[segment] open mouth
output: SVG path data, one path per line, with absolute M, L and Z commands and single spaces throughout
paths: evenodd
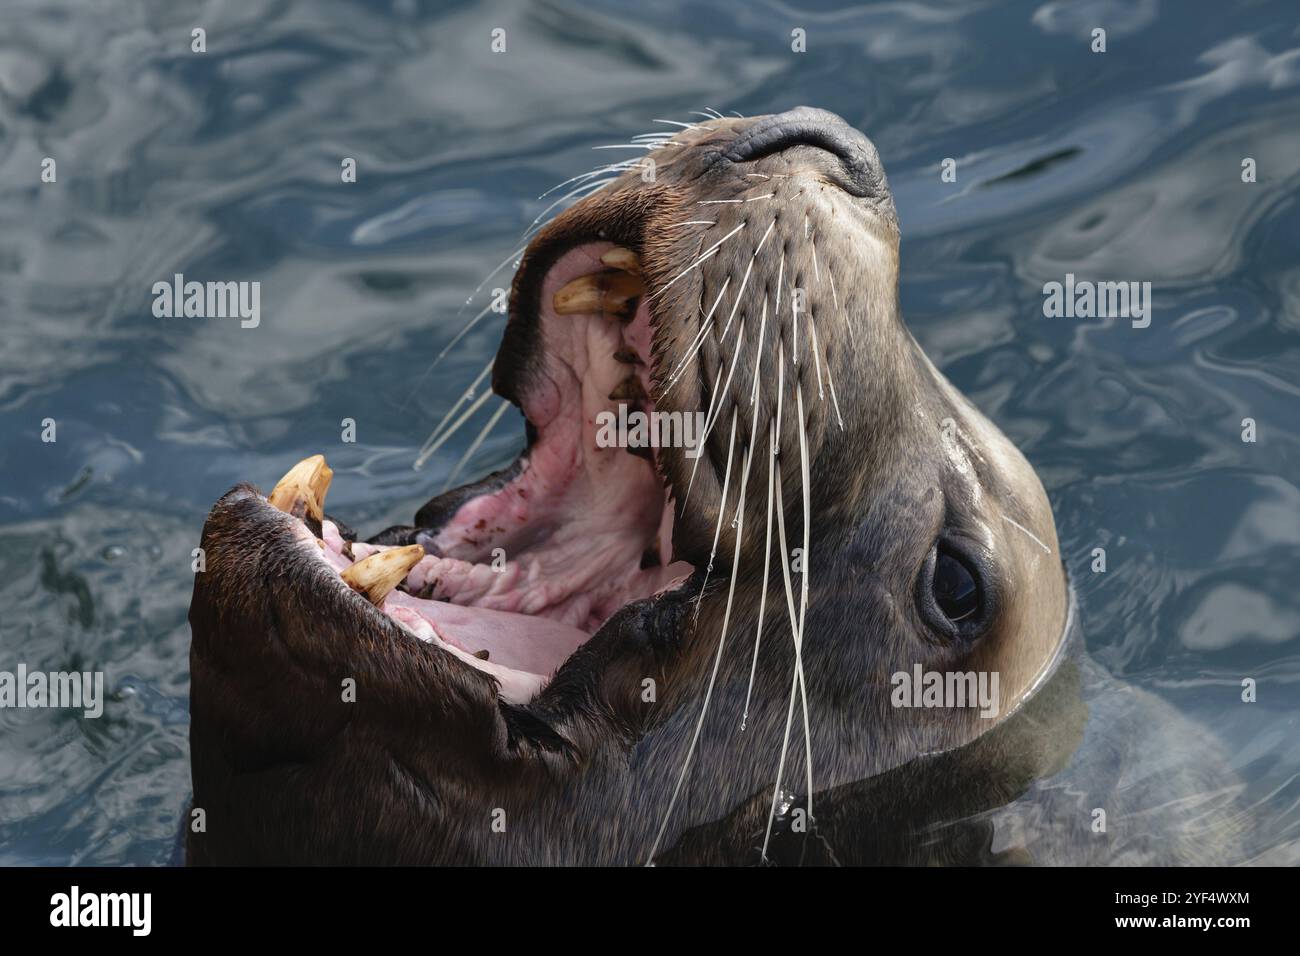
M 659 468 L 658 447 L 600 440 L 602 413 L 652 412 L 652 325 L 636 254 L 604 240 L 576 244 L 556 258 L 522 299 L 537 302 L 534 333 L 510 389 L 527 418 L 528 446 L 510 468 L 433 499 L 417 515 L 418 527 L 380 534 L 374 544 L 355 541 L 322 511 L 331 473 L 321 456 L 306 459 L 288 473 L 268 498 L 272 505 L 303 518 L 319 543 L 313 550 L 341 574 L 340 579 L 415 638 L 440 647 L 498 680 L 500 696 L 518 704 L 536 697 L 559 666 L 623 606 L 678 587 L 695 569 L 672 556 L 673 495 Z

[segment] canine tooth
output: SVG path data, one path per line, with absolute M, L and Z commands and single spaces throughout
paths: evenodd
M 298 517 L 308 516 L 318 521 L 323 520 L 323 504 L 332 479 L 333 471 L 326 465 L 324 456 L 318 454 L 304 459 L 291 468 L 276 485 L 268 499 L 269 503 L 280 510 Z
M 622 401 L 640 401 L 647 397 L 640 381 L 636 376 L 632 375 L 619 382 L 608 396 L 609 400 Z
M 340 575 L 349 586 L 363 594 L 375 606 L 381 605 L 384 599 L 407 575 L 410 571 L 426 555 L 422 546 L 416 544 L 398 548 L 393 548 L 377 552 L 345 569 Z
M 553 306 L 556 314 L 563 315 L 601 313 L 620 314 L 625 311 L 629 302 L 644 291 L 640 278 L 624 272 L 613 271 L 585 275 L 572 280 L 556 292 L 553 298 Z
M 600 261 L 606 266 L 640 276 L 641 271 L 639 260 L 635 253 L 628 249 L 621 247 L 617 247 L 602 255 Z
M 629 347 L 622 347 L 615 352 L 613 357 L 617 361 L 624 364 L 637 365 L 643 364 L 636 351 Z

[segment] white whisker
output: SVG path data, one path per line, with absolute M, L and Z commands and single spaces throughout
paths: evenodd
M 578 182 L 612 172 L 619 172 L 640 167 L 640 162 L 635 160 L 630 160 L 607 165 L 570 178 L 548 189 L 537 197 L 539 201 L 559 189 L 572 183 Z
M 773 313 L 774 317 L 779 321 L 780 308 L 781 302 L 781 296 L 783 281 L 785 254 L 785 250 L 783 246 L 780 260 L 777 283 L 776 284 L 776 298 Z
M 713 428 L 723 411 L 725 400 L 718 401 L 728 393 L 739 357 L 743 350 L 744 334 L 744 322 L 743 319 L 738 329 L 738 337 L 726 381 L 720 391 L 715 381 L 715 390 L 711 396 L 709 407 L 706 411 L 705 425 L 699 441 L 700 454 L 694 459 L 686 494 L 688 499 L 699 462 L 703 457 L 702 451 Z M 733 414 L 733 430 L 736 416 Z
M 647 301 L 652 300 L 667 291 L 674 283 L 704 262 L 711 256 L 730 238 L 744 228 L 745 224 L 743 220 L 738 226 L 719 240 L 699 257 L 695 262 L 680 273 L 659 290 L 651 295 Z
M 438 438 L 426 444 L 417 458 L 416 467 L 418 468 L 462 426 L 466 420 L 474 414 L 493 394 L 491 390 L 485 390 L 482 395 L 471 404 L 455 423 Z
M 822 377 L 821 362 L 821 357 L 818 344 L 815 322 L 813 310 L 810 309 L 808 313 L 808 325 L 812 340 L 812 352 L 814 356 L 814 364 L 817 378 L 819 398 L 824 401 L 825 396 Z
M 779 796 L 791 729 L 796 688 L 802 698 L 806 764 L 807 813 L 813 819 L 813 792 L 811 740 L 805 676 L 803 671 L 802 648 L 808 598 L 810 563 L 810 474 L 804 425 L 801 383 L 796 383 L 796 395 L 800 424 L 801 475 L 803 502 L 803 569 L 801 577 L 801 596 L 797 622 L 795 616 L 793 593 L 788 564 L 789 556 L 784 527 L 784 512 L 779 461 L 776 465 L 776 505 L 784 582 L 795 648 L 795 672 L 793 676 L 778 770 L 761 857 L 765 860 Z
M 732 581 L 713 665 L 699 717 L 696 723 L 690 744 L 669 803 L 649 854 L 647 864 L 652 864 L 655 854 L 664 834 L 694 754 L 711 699 L 723 653 L 732 604 L 736 574 L 735 566 L 739 560 L 741 537 L 743 529 L 743 501 L 745 489 L 742 482 L 738 498 L 737 519 L 739 523 L 734 551 Z M 725 514 L 730 472 L 735 441 L 735 417 L 733 417 L 731 436 L 717 527 L 704 582 L 696 603 L 695 620 L 698 616 L 700 603 L 716 551 Z M 746 451 L 746 461 L 751 457 L 751 452 Z
M 422 447 L 426 447 L 438 438 L 443 428 L 465 402 L 474 397 L 476 391 L 493 368 L 495 359 L 489 361 L 451 408 L 438 423 Z M 427 455 L 421 454 L 414 463 L 413 468 L 418 470 L 427 458 Z
M 688 484 L 683 500 L 683 505 L 689 500 L 690 492 L 699 462 L 704 456 L 704 447 L 709 425 L 709 414 L 712 410 L 714 402 L 717 396 L 724 368 L 720 362 L 711 393 L 711 397 L 709 409 L 706 413 L 706 421 L 704 433 L 699 440 L 698 446 L 700 453 L 694 460 Z M 734 415 L 733 417 L 733 429 L 734 427 Z
M 805 678 L 803 671 L 801 651 L 805 633 L 806 615 L 809 597 L 811 566 L 811 515 L 810 511 L 811 495 L 810 468 L 802 394 L 802 385 L 798 383 L 796 389 L 797 408 L 800 430 L 801 481 L 803 513 L 803 570 L 801 576 L 801 597 L 798 632 L 799 638 L 796 650 L 796 661 L 799 670 L 805 739 L 807 803 L 809 819 L 813 818 L 813 791 L 811 737 Z
M 774 468 L 776 438 L 775 421 L 769 428 L 768 490 L 765 529 L 764 567 L 761 582 L 760 601 L 751 666 L 741 721 L 741 730 L 746 730 L 761 640 L 770 569 L 773 500 Z M 753 401 L 754 416 L 751 432 L 751 442 L 757 445 L 757 423 L 758 405 Z M 762 353 L 762 333 L 760 333 L 755 370 L 755 384 L 757 382 Z
M 609 179 L 582 184 L 558 199 L 554 201 L 533 220 L 525 231 L 525 236 L 528 236 L 544 227 L 544 221 L 550 212 L 571 199 L 584 198 L 599 191 L 618 177 L 612 177 Z
M 398 412 L 404 411 L 411 401 L 419 391 L 426 379 L 440 363 L 459 342 L 474 329 L 477 324 L 492 310 L 491 304 L 485 307 L 466 324 L 438 354 L 416 381 L 410 392 Z M 420 467 L 417 461 L 416 468 Z M 492 367 L 490 361 L 488 367 Z
M 526 245 L 519 248 L 495 267 L 478 285 L 458 310 L 457 315 L 462 314 L 466 308 L 489 281 L 503 268 L 513 262 L 517 264 L 521 256 L 526 252 Z
M 1053 551 L 1040 539 L 1029 530 L 1004 514 L 1003 519 L 1024 533 L 1042 548 L 1044 552 L 1050 555 Z
M 759 371 L 761 363 L 765 333 L 766 320 L 768 312 L 768 301 L 764 299 L 759 333 L 756 342 L 756 360 L 750 399 L 751 405 L 756 407 L 757 392 L 760 378 Z M 751 435 L 756 435 L 756 419 Z
M 512 405 L 508 400 L 503 399 L 502 403 L 458 462 L 443 484 L 441 491 L 445 492 L 449 489 L 464 467 L 469 462 L 500 419 Z
M 791 307 L 792 325 L 793 329 L 792 338 L 792 365 L 798 366 L 799 321 L 799 317 L 797 289 L 792 284 Z
M 686 356 L 682 359 L 669 376 L 668 384 L 663 388 L 656 401 L 657 405 L 680 378 L 682 373 L 701 346 L 708 331 L 711 327 L 713 316 L 730 282 L 730 275 L 724 281 L 716 299 L 706 315 L 699 331 L 693 339 Z
M 789 569 L 789 557 L 785 534 L 783 497 L 778 445 L 773 448 L 772 466 L 775 471 L 776 509 L 779 545 L 787 606 L 795 651 L 795 665 L 793 673 L 777 773 L 761 857 L 765 862 L 785 767 L 792 725 L 796 694 L 802 687 L 801 637 L 799 633 Z
M 726 325 L 722 333 L 722 338 L 724 340 L 740 305 L 756 259 L 768 237 L 772 232 L 775 225 L 775 218 L 768 228 L 751 256 Z
M 660 119 L 653 119 L 652 122 L 677 126 L 689 130 L 699 130 L 714 131 L 715 127 L 710 127 L 670 120 Z

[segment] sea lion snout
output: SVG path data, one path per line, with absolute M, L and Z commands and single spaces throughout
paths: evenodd
M 826 110 L 801 106 L 788 111 L 763 117 L 741 133 L 721 155 L 733 163 L 749 162 L 800 145 L 814 146 L 832 154 L 840 160 L 843 174 L 838 184 L 852 195 L 884 201 L 892 214 L 893 206 L 883 168 L 875 147 L 867 137 L 836 114 Z

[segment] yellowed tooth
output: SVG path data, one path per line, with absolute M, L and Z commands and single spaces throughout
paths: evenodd
M 638 277 L 622 271 L 613 271 L 585 275 L 572 280 L 554 294 L 553 306 L 557 314 L 564 315 L 601 313 L 617 315 L 625 311 L 629 301 L 643 293 L 643 285 Z
M 301 518 L 309 516 L 320 522 L 323 518 L 323 504 L 332 479 L 333 471 L 326 465 L 324 455 L 315 455 L 304 459 L 291 468 L 277 484 L 268 498 L 269 503 L 278 509 Z
M 363 594 L 373 604 L 378 606 L 397 585 L 402 582 L 413 567 L 423 558 L 425 553 L 421 545 L 416 544 L 398 548 L 393 548 L 377 552 L 345 569 L 340 575 L 349 586 Z
M 608 252 L 601 256 L 601 262 L 606 266 L 639 276 L 641 272 L 640 262 L 635 253 L 628 249 L 621 247 L 616 247 Z

